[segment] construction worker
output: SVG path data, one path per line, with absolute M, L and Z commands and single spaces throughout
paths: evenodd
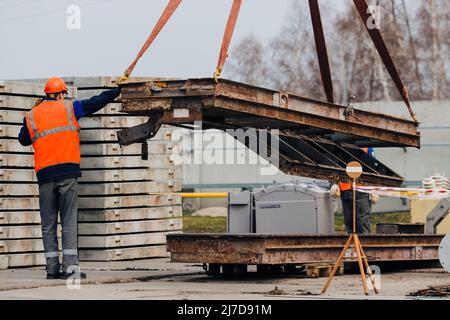
M 39 201 L 43 240 L 46 263 L 47 279 L 57 279 L 77 276 L 83 278 L 87 276 L 79 271 L 77 240 L 77 196 L 78 192 L 77 179 L 81 176 L 80 165 L 80 145 L 78 120 L 82 117 L 92 114 L 101 109 L 121 94 L 119 88 L 106 91 L 87 100 L 66 101 L 64 98 L 68 90 L 65 81 L 58 77 L 51 77 L 44 86 L 45 98 L 37 102 L 31 111 L 27 112 L 23 120 L 23 124 L 18 137 L 20 143 L 24 146 L 32 145 L 34 149 L 34 163 L 39 189 Z M 58 210 L 62 228 L 62 267 L 59 260 L 57 230 Z
M 356 191 L 356 198 L 355 202 L 356 206 L 356 233 L 361 234 L 367 234 L 371 232 L 371 212 L 372 204 L 375 204 L 379 199 L 378 195 L 370 195 L 367 193 Z M 339 184 L 332 185 L 330 191 L 331 195 L 335 197 L 340 197 L 342 204 L 345 228 L 347 233 L 353 233 L 353 193 L 352 182 L 339 182 Z M 363 151 L 372 156 L 374 156 L 373 148 L 362 148 Z

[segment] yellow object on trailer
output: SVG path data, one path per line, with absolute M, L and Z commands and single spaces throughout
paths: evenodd
M 412 199 L 411 202 L 411 223 L 426 223 L 428 215 L 439 202 L 439 199 Z M 438 225 L 436 230 L 438 234 L 445 234 L 450 233 L 450 215 L 446 216 Z

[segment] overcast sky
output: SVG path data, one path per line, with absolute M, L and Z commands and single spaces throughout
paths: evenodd
M 167 0 L 21 0 L 0 0 L 0 79 L 32 78 L 47 77 L 52 75 L 75 76 L 120 75 L 135 56 L 165 7 Z M 133 76 L 157 76 L 184 77 L 211 76 L 214 71 L 224 29 L 232 0 L 184 0 L 152 46 L 135 69 Z M 263 42 L 274 36 L 279 31 L 290 0 L 244 0 L 233 40 L 234 44 L 247 35 L 255 33 Z M 81 29 L 69 30 L 66 25 L 69 14 L 65 11 L 72 3 L 81 7 Z
M 0 0 L 0 79 L 40 78 L 54 75 L 74 76 L 120 75 L 136 55 L 169 0 Z M 215 68 L 225 26 L 232 0 L 184 0 L 154 43 L 135 69 L 133 75 L 140 76 L 181 77 L 179 78 L 211 76 Z M 244 0 L 242 6 L 231 47 L 244 37 L 253 34 L 264 42 L 274 37 L 280 30 L 291 0 Z M 81 28 L 72 30 L 67 29 L 67 21 L 70 15 L 66 12 L 69 5 L 78 5 L 81 10 Z M 345 4 L 349 5 L 350 0 L 333 0 L 338 8 Z

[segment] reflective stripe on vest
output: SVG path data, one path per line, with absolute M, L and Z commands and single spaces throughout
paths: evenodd
M 66 126 L 62 126 L 50 129 L 47 130 L 39 133 L 36 126 L 34 119 L 32 110 L 28 112 L 29 121 L 30 121 L 31 128 L 33 131 L 33 136 L 31 140 L 32 144 L 33 143 L 38 139 L 45 136 L 56 133 L 68 131 L 79 131 L 79 128 L 73 123 L 72 112 L 72 108 L 70 104 L 66 102 L 65 102 L 69 123 L 70 124 Z

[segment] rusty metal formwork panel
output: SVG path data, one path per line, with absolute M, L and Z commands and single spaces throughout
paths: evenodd
M 314 100 L 287 93 L 257 87 L 222 79 L 217 83 L 211 78 L 155 82 L 138 82 L 121 84 L 122 92 L 122 111 L 132 114 L 145 115 L 158 120 L 158 123 L 174 125 L 188 125 L 200 120 L 204 129 L 235 129 L 239 128 L 272 129 L 279 129 L 280 162 L 279 167 L 284 173 L 329 180 L 347 178 L 345 171 L 345 164 L 356 159 L 363 164 L 364 170 L 361 182 L 394 186 L 400 185 L 403 180 L 400 176 L 379 162 L 364 156 L 361 147 L 420 147 L 420 135 L 417 122 L 382 114 L 355 109 L 351 107 Z
M 336 261 L 348 238 L 347 234 L 331 235 L 268 235 L 248 234 L 236 235 L 214 234 L 174 234 L 167 236 L 167 244 L 171 257 L 171 262 L 225 264 L 245 264 L 249 265 L 270 264 L 274 265 L 285 264 L 299 264 Z M 438 250 L 442 235 L 413 235 L 409 234 L 389 235 L 359 235 L 369 261 L 375 262 L 402 261 L 438 261 Z

